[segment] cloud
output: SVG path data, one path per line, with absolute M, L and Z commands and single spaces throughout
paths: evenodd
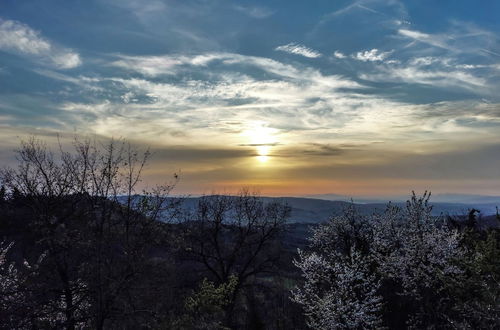
M 80 66 L 82 62 L 81 61 L 79 54 L 72 52 L 68 52 L 64 51 L 61 53 L 57 52 L 53 54 L 51 58 L 53 62 L 58 68 L 65 69 L 69 69 L 74 68 Z
M 371 72 L 365 71 L 359 75 L 360 78 L 376 82 L 388 82 L 426 85 L 444 89 L 454 93 L 466 91 L 475 93 L 479 96 L 489 95 L 494 96 L 495 75 L 493 71 L 499 69 L 493 64 L 477 64 L 463 63 L 464 59 L 459 56 L 451 55 L 422 56 L 410 57 L 406 61 L 394 60 L 387 60 L 371 69 Z
M 51 46 L 49 42 L 39 37 L 39 33 L 33 30 L 26 25 L 15 21 L 1 19 L 0 22 L 0 47 L 4 50 L 11 50 L 23 53 L 36 55 L 49 52 L 51 48 Z
M 421 66 L 428 66 L 435 63 L 440 62 L 444 62 L 443 59 L 438 58 L 430 56 L 425 56 L 427 57 L 419 57 L 413 58 L 408 62 L 412 65 Z
M 286 64 L 267 58 L 228 53 L 209 53 L 197 55 L 172 58 L 168 56 L 152 57 L 128 57 L 126 62 L 120 62 L 121 67 L 140 73 L 148 66 L 142 63 L 158 63 L 162 61 L 175 64 L 168 68 L 168 72 L 177 72 L 174 81 L 162 71 L 149 71 L 143 78 L 119 77 L 101 78 L 98 82 L 86 80 L 82 81 L 79 86 L 90 83 L 120 97 L 92 104 L 68 102 L 62 107 L 64 111 L 94 119 L 88 121 L 90 129 L 101 135 L 110 136 L 116 135 L 139 136 L 147 140 L 156 141 L 159 136 L 168 136 L 167 127 L 183 127 L 191 139 L 202 141 L 229 141 L 226 136 L 232 136 L 235 144 L 248 144 L 253 142 L 244 140 L 238 133 L 247 130 L 247 123 L 257 120 L 267 123 L 280 132 L 315 129 L 329 124 L 333 128 L 342 126 L 346 122 L 357 118 L 351 109 L 372 101 L 362 96 L 346 92 L 342 89 L 364 89 L 364 86 L 342 76 L 322 74 L 319 70 L 306 66 Z M 261 71 L 266 72 L 267 80 L 261 77 Z M 198 72 L 197 81 L 192 78 L 194 72 Z M 132 119 L 135 125 L 129 125 Z
M 290 147 L 282 151 L 281 154 L 286 156 L 293 157 L 299 155 L 303 156 L 307 158 L 313 156 L 324 157 L 337 156 L 345 154 L 347 148 L 326 143 L 306 143 L 308 144 L 299 145 L 295 147 Z
M 334 57 L 341 59 L 345 59 L 347 57 L 346 55 L 339 51 L 336 51 L 333 53 Z
M 398 32 L 401 35 L 408 38 L 431 45 L 437 47 L 449 50 L 455 49 L 446 43 L 446 39 L 449 39 L 445 36 L 441 35 L 433 35 L 425 33 L 418 31 L 406 29 L 399 29 Z
M 84 131 L 105 137 L 123 137 L 144 144 L 149 144 L 161 154 L 148 173 L 157 177 L 166 172 L 165 168 L 182 169 L 184 179 L 196 189 L 200 189 L 201 181 L 211 185 L 224 180 L 235 185 L 254 184 L 259 177 L 269 184 L 270 180 L 281 180 L 290 184 L 290 178 L 341 180 L 342 176 L 365 181 L 380 178 L 421 177 L 410 172 L 395 172 L 399 165 L 409 168 L 411 162 L 404 161 L 405 157 L 422 159 L 437 152 L 449 152 L 445 148 L 458 148 L 473 138 L 480 139 L 491 136 L 500 124 L 500 109 L 496 103 L 475 108 L 472 103 L 449 102 L 426 104 L 410 104 L 373 93 L 369 88 L 346 77 L 327 74 L 316 68 L 294 62 L 290 64 L 268 58 L 230 53 L 215 53 L 211 52 L 194 55 L 118 56 L 120 71 L 107 71 L 108 75 L 92 78 L 40 72 L 45 76 L 72 84 L 93 93 L 94 101 L 71 100 L 55 106 L 58 112 L 49 115 L 46 120 L 59 120 L 59 126 L 69 131 L 76 125 Z M 273 130 L 271 143 L 256 143 L 245 132 L 252 131 L 254 121 L 262 122 Z M 270 147 L 266 171 L 258 172 L 255 159 L 258 147 Z M 417 70 L 428 70 L 409 61 L 394 66 L 399 69 L 409 66 Z M 416 77 L 429 83 L 439 82 L 446 75 L 441 72 L 439 77 Z M 384 63 L 374 63 L 376 71 L 388 68 Z M 107 90 L 97 98 L 93 90 Z M 379 144 L 367 145 L 367 141 L 384 141 Z M 372 175 L 364 173 L 373 168 Z
M 409 18 L 405 5 L 400 0 L 359 0 L 355 1 L 349 1 L 347 6 L 342 7 L 324 15 L 313 28 L 309 35 L 315 35 L 323 30 L 324 36 L 331 35 L 331 28 L 325 29 L 325 25 L 339 23 L 338 28 L 343 30 L 348 22 L 355 25 L 354 29 L 358 30 L 363 25 L 369 27 L 370 32 L 382 26 L 389 26 L 393 27 L 399 25 L 404 22 Z M 350 29 L 354 27 L 351 24 Z
M 314 50 L 299 44 L 295 43 L 290 43 L 288 44 L 276 47 L 275 50 L 289 53 L 299 55 L 310 58 L 317 58 L 322 56 L 322 54 Z
M 109 64 L 110 65 L 127 69 L 133 69 L 145 75 L 150 76 L 155 76 L 161 74 L 175 74 L 175 68 L 179 65 L 184 64 L 181 58 L 172 57 L 150 56 L 137 57 L 131 56 L 119 56 L 119 59 Z
M 393 51 L 385 52 L 381 52 L 377 49 L 373 49 L 371 50 L 362 52 L 358 52 L 354 55 L 352 55 L 353 58 L 364 62 L 370 61 L 371 62 L 382 61 L 388 57 L 392 52 Z
M 109 3 L 115 6 L 129 10 L 133 15 L 137 17 L 140 22 L 146 23 L 153 18 L 163 14 L 168 10 L 167 5 L 163 1 L 159 0 L 138 1 L 132 0 L 108 0 L 108 4 Z
M 426 45 L 430 46 L 427 51 L 436 50 L 446 51 L 450 54 L 459 54 L 463 55 L 467 54 L 475 56 L 480 55 L 484 57 L 499 56 L 497 49 L 499 40 L 497 35 L 487 30 L 482 29 L 470 23 L 456 20 L 452 20 L 447 30 L 440 33 L 431 34 L 420 31 L 403 28 L 397 30 L 398 35 L 406 39 L 412 41 L 404 47 L 409 48 L 421 48 Z
M 273 11 L 265 7 L 259 6 L 243 6 L 239 5 L 234 7 L 236 10 L 241 12 L 249 16 L 254 18 L 261 19 L 266 18 L 270 16 L 274 13 Z
M 474 92 L 480 94 L 488 94 L 492 91 L 487 87 L 487 83 L 486 79 L 475 76 L 467 72 L 459 70 L 421 69 L 419 66 L 399 66 L 379 68 L 379 72 L 370 74 L 364 73 L 359 76 L 363 79 L 381 82 L 401 82 L 415 84 L 419 84 L 439 87 L 456 88 L 456 87 Z
M 295 66 L 264 57 L 250 56 L 233 53 L 220 53 L 215 52 L 189 56 L 185 55 L 178 56 L 174 55 L 154 56 L 130 56 L 126 57 L 120 56 L 120 60 L 111 62 L 110 65 L 119 67 L 140 73 L 148 77 L 155 77 L 163 75 L 184 74 L 194 70 L 198 71 L 202 76 L 205 72 L 207 75 L 206 79 L 219 77 L 223 80 L 235 80 L 238 82 L 249 80 L 248 76 L 241 73 L 243 69 L 247 70 L 250 68 L 262 70 L 279 78 L 285 80 L 282 82 L 273 80 L 272 83 L 285 84 L 289 80 L 301 81 L 305 84 L 313 84 L 322 85 L 329 88 L 362 88 L 362 86 L 354 81 L 341 76 L 335 75 L 325 76 L 319 70 L 308 67 Z M 219 64 L 221 72 L 206 69 L 211 65 Z M 205 70 L 198 70 L 202 66 Z M 236 81 L 230 81 L 232 84 Z
M 469 70 L 484 69 L 500 70 L 500 65 L 496 64 L 480 64 L 460 63 L 460 58 L 444 57 L 440 57 L 426 56 L 424 57 L 416 57 L 412 58 L 408 61 L 409 65 L 420 67 L 438 66 L 449 69 Z
M 488 54 L 493 55 L 497 57 L 500 57 L 500 53 L 494 52 L 490 50 L 486 49 L 480 49 L 481 52 L 484 52 Z
M 464 69 L 468 70 L 479 69 L 488 68 L 495 69 L 499 69 L 500 67 L 499 65 L 494 65 L 476 64 L 458 64 L 454 66 L 459 69 Z
M 341 144 L 355 144 L 368 139 L 398 143 L 403 139 L 413 140 L 424 137 L 431 130 L 434 136 L 472 132 L 480 125 L 493 122 L 497 115 L 493 105 L 483 109 L 479 117 L 477 109 L 466 104 L 434 103 L 427 106 L 396 101 L 389 97 L 375 94 L 367 87 L 349 78 L 337 75 L 328 75 L 315 68 L 298 63 L 288 64 L 268 58 L 230 53 L 203 53 L 196 55 L 124 56 L 109 64 L 130 71 L 120 76 L 92 78 L 82 76 L 73 78 L 41 72 L 46 76 L 83 87 L 96 102 L 90 103 L 67 101 L 59 109 L 65 113 L 64 118 L 72 118 L 97 134 L 105 136 L 125 136 L 155 143 L 210 143 L 223 145 L 257 147 L 256 143 L 245 137 L 244 132 L 252 131 L 251 122 L 260 121 L 275 131 L 272 148 L 289 148 L 285 145 L 315 141 L 326 144 L 334 138 Z M 378 64 L 359 77 L 371 81 L 430 85 L 448 89 L 464 88 L 470 91 L 484 89 L 488 81 L 452 67 L 447 69 L 423 66 L 428 62 L 441 63 L 433 59 L 416 60 L 412 58 L 404 63 Z M 315 155 L 326 154 L 326 148 L 313 146 Z
M 69 69 L 77 67 L 81 64 L 81 60 L 79 54 L 68 49 L 57 46 L 42 36 L 38 31 L 34 30 L 27 25 L 17 21 L 0 19 L 0 50 L 8 52 L 36 58 L 51 65 L 61 69 Z
M 350 12 L 351 11 L 357 9 L 361 9 L 368 12 L 377 14 L 381 14 L 380 12 L 372 8 L 366 6 L 362 4 L 366 2 L 367 1 L 359 0 L 361 1 L 356 1 L 349 5 L 328 14 L 323 20 L 332 19 L 338 16 L 340 16 Z

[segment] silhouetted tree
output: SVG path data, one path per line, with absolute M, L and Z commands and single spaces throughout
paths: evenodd
M 22 143 L 17 153 L 19 163 L 17 167 L 4 169 L 1 174 L 1 180 L 14 203 L 23 209 L 38 248 L 46 251 L 47 255 L 41 267 L 37 289 L 40 293 L 36 302 L 40 306 L 35 313 L 33 326 L 63 326 L 68 329 L 85 326 L 101 329 L 112 325 L 117 320 L 122 324 L 138 322 L 145 318 L 151 319 L 155 311 L 147 309 L 134 299 L 139 297 L 140 288 L 145 282 L 140 280 L 150 260 L 150 250 L 161 240 L 166 228 L 159 220 L 168 218 L 175 207 L 167 197 L 174 185 L 159 186 L 148 192 L 138 190 L 138 184 L 144 167 L 150 155 L 149 150 L 141 155 L 127 143 L 114 141 L 104 144 L 95 141 L 74 139 L 74 152 L 64 152 L 61 147 L 57 158 L 40 140 L 32 138 Z
M 205 270 L 219 284 L 227 283 L 231 277 L 235 276 L 238 280 L 233 292 L 231 303 L 228 307 L 228 317 L 231 318 L 234 305 L 242 288 L 254 277 L 273 271 L 280 256 L 279 249 L 276 249 L 277 239 L 284 229 L 285 222 L 290 212 L 288 206 L 278 203 L 266 203 L 256 195 L 252 195 L 245 190 L 236 196 L 222 196 L 218 195 L 206 196 L 200 199 L 195 212 L 186 223 L 186 253 L 194 260 L 200 263 Z

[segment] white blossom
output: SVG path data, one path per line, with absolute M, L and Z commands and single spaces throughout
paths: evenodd
M 383 283 L 390 283 L 391 292 L 385 294 L 400 296 L 407 302 L 414 303 L 414 310 L 407 315 L 407 326 L 418 327 L 424 323 L 423 315 L 435 306 L 425 306 L 424 298 L 434 297 L 442 293 L 445 300 L 447 284 L 462 274 L 463 270 L 456 265 L 456 260 L 463 258 L 465 252 L 460 245 L 461 236 L 456 230 L 452 230 L 445 226 L 440 217 L 432 216 L 432 208 L 428 203 L 430 195 L 426 193 L 418 199 L 414 193 L 404 209 L 389 204 L 384 213 L 367 217 L 358 216 L 353 207 L 346 210 L 343 215 L 335 217 L 315 230 L 311 239 L 310 252 L 299 251 L 299 259 L 294 263 L 301 271 L 305 283 L 293 291 L 293 299 L 303 307 L 309 326 L 314 329 L 369 329 L 383 327 L 382 309 L 384 304 Z M 439 306 L 432 311 L 445 322 L 449 322 L 448 315 L 439 316 Z

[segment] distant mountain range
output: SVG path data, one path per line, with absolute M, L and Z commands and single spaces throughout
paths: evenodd
M 332 216 L 341 214 L 351 203 L 349 199 L 339 200 L 329 200 L 317 198 L 287 197 L 261 197 L 265 202 L 280 201 L 287 203 L 292 209 L 291 216 L 289 220 L 290 223 L 316 223 L 326 221 Z M 488 216 L 496 213 L 496 205 L 500 205 L 500 198 L 490 196 L 442 195 L 442 198 L 431 198 L 431 203 L 433 206 L 433 215 L 441 215 L 462 216 L 467 214 L 470 209 L 474 208 L 480 210 L 482 216 Z M 383 212 L 387 205 L 387 201 L 360 200 L 362 201 L 354 200 L 355 207 L 360 214 L 366 215 Z M 189 197 L 184 199 L 183 203 L 183 207 L 189 209 L 193 209 L 197 204 L 200 197 Z M 465 202 L 432 202 L 433 199 L 442 200 L 450 199 L 454 196 L 458 200 L 467 201 Z M 398 206 L 405 207 L 406 203 L 402 201 L 392 203 Z M 488 200 L 492 202 L 482 202 Z M 331 196 L 339 196 L 337 195 L 328 195 Z
M 433 203 L 453 203 L 473 205 L 478 204 L 493 204 L 500 205 L 500 196 L 495 196 L 464 194 L 454 194 L 448 193 L 446 194 L 432 194 L 430 201 Z M 390 201 L 395 202 L 405 202 L 409 196 L 390 196 L 380 198 L 361 196 L 351 196 L 336 194 L 316 194 L 314 195 L 305 195 L 300 197 L 337 201 L 350 201 L 352 200 L 356 203 L 386 203 Z

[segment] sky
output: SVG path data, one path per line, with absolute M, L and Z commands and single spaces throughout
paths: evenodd
M 150 147 L 155 152 L 144 176 L 144 185 L 170 179 L 173 172 L 181 174 L 176 193 L 195 194 L 251 188 L 265 195 L 296 196 L 331 193 L 354 196 L 390 196 L 430 190 L 435 193 L 500 194 L 500 0 L 448 0 L 364 0 L 350 1 L 108 0 L 0 0 L 0 162 L 11 165 L 18 142 L 32 134 L 51 142 L 58 133 L 65 140 L 77 135 L 128 140 L 140 148 Z

